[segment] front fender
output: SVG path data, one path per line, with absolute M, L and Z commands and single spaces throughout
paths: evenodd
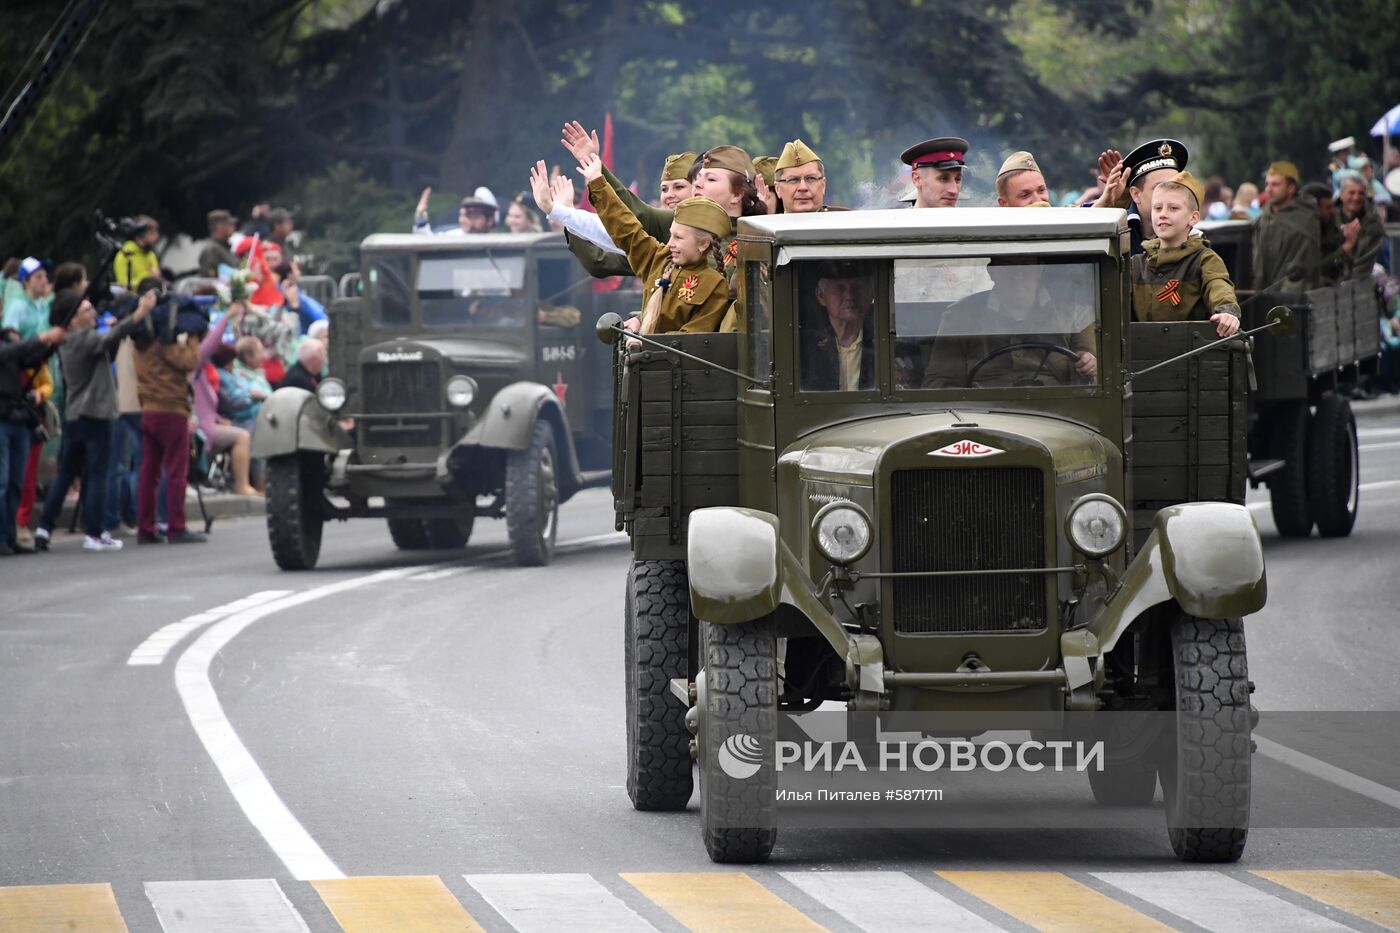
M 549 387 L 537 383 L 517 382 L 500 390 L 468 432 L 454 446 L 474 446 L 522 451 L 528 447 L 533 426 L 544 409 L 549 408 L 560 417 L 552 419 L 564 424 L 557 397 Z
M 715 507 L 696 510 L 690 514 L 687 540 L 687 565 L 692 610 L 697 618 L 709 623 L 739 623 L 759 618 L 776 610 L 781 596 L 778 519 L 770 513 L 739 507 Z
M 268 458 L 304 451 L 334 454 L 344 447 L 351 446 L 350 438 L 339 426 L 334 415 L 323 408 L 312 393 L 300 388 L 286 387 L 277 390 L 262 404 L 252 439 L 251 457 Z
M 1156 515 L 1152 532 L 1124 575 L 1120 587 L 1089 626 L 1104 653 L 1112 650 L 1121 634 L 1150 606 L 1174 599 L 1187 614 L 1202 618 L 1233 618 L 1255 613 L 1264 606 L 1267 594 L 1265 563 L 1258 531 L 1246 508 L 1237 504 L 1196 502 L 1162 508 Z

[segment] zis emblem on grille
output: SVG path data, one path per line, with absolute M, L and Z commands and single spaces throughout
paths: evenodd
M 930 453 L 931 456 L 980 458 L 1003 453 L 1006 451 L 969 440 L 961 440 Z

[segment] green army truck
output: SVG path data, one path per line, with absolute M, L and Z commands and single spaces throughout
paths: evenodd
M 698 777 L 703 841 L 712 860 L 762 861 L 776 840 L 774 743 L 779 716 L 836 702 L 852 717 L 1027 711 L 1063 724 L 1073 715 L 1141 709 L 1175 724 L 1154 737 L 1123 736 L 1110 743 L 1103 773 L 1089 772 L 1093 795 L 1106 804 L 1149 804 L 1161 778 L 1171 845 L 1184 861 L 1229 861 L 1243 853 L 1249 818 L 1251 709 L 1242 619 L 1266 602 L 1265 566 L 1258 531 L 1245 507 L 1248 337 L 1214 343 L 1208 324 L 1131 324 L 1124 212 L 957 209 L 745 217 L 739 227 L 745 321 L 742 334 L 664 335 L 641 345 L 621 339 L 611 315 L 598 321 L 599 336 L 617 348 L 613 489 L 619 526 L 632 536 L 625 613 L 625 667 L 629 795 L 638 810 L 683 810 Z M 724 757 L 750 762 L 756 773 L 735 778 Z
M 552 555 L 559 505 L 582 488 L 607 483 L 611 452 L 611 376 L 609 355 L 598 346 L 587 321 L 614 306 L 636 304 L 633 295 L 595 293 L 558 234 L 407 235 L 375 234 L 362 242 L 362 296 L 336 300 L 330 308 L 329 374 L 313 394 L 297 388 L 278 389 L 262 407 L 254 434 L 253 456 L 267 458 L 267 527 L 274 560 L 285 570 L 311 569 L 318 560 L 324 522 L 360 517 L 385 519 L 394 544 L 404 550 L 465 547 L 477 517 L 505 518 L 515 559 L 522 565 L 545 565 Z
M 1267 485 L 1275 527 L 1283 537 L 1308 537 L 1315 527 L 1322 537 L 1349 536 L 1359 508 L 1359 467 L 1356 425 L 1348 397 L 1366 375 L 1376 372 L 1380 350 L 1379 319 L 1382 307 L 1379 293 L 1369 276 L 1304 291 L 1278 291 L 1280 284 L 1253 282 L 1254 222 L 1238 220 L 1201 223 L 1202 233 L 1225 261 L 1242 301 L 1243 327 L 1257 326 L 1271 308 L 1282 305 L 1291 309 L 1295 323 L 1289 334 L 1261 334 L 1253 347 L 1252 361 L 1257 390 L 1251 396 L 1248 479 L 1252 486 Z

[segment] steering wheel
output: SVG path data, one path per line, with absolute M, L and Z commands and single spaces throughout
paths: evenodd
M 1044 354 L 1040 363 L 1028 379 L 1035 380 L 1044 369 L 1052 353 L 1057 353 L 1065 356 L 1078 363 L 1080 354 L 1067 346 L 1045 341 L 1021 341 L 997 348 L 981 357 L 969 370 L 966 387 L 970 388 L 974 386 L 977 374 L 984 365 L 1001 356 L 1020 349 L 1036 349 L 1043 350 Z

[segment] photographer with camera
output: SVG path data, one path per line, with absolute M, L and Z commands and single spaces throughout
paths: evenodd
M 116 385 L 110 364 L 120 343 L 140 326 L 153 310 L 160 293 L 152 289 L 142 295 L 134 312 L 100 335 L 97 330 L 97 312 L 81 290 L 74 288 L 60 292 L 53 304 L 52 320 L 68 332 L 59 356 L 67 389 L 65 423 L 56 478 L 49 489 L 34 540 L 36 548 L 46 551 L 69 488 L 80 475 L 83 489 L 82 521 L 86 535 L 84 549 L 90 551 L 114 551 L 123 547 L 104 527 L 107 470 L 112 436 L 112 425 L 118 414 Z
M 16 328 L 6 327 L 0 333 L 0 553 L 24 554 L 33 552 L 32 548 L 21 544 L 17 535 L 15 520 L 32 433 L 40 423 L 37 405 L 37 392 L 32 388 L 35 375 L 44 369 L 48 359 L 65 337 L 62 328 L 50 328 L 25 341 Z
M 204 543 L 207 537 L 186 527 L 185 503 L 190 453 L 190 420 L 192 409 L 191 375 L 200 366 L 200 342 L 209 325 L 207 309 L 200 324 L 192 302 L 166 301 L 136 334 L 136 377 L 142 412 L 141 423 L 143 442 L 137 499 L 138 511 L 138 544 L 161 543 L 156 528 L 156 496 L 163 475 L 165 481 L 169 543 Z M 141 282 L 137 290 L 140 295 L 163 289 L 161 280 L 151 277 Z
M 162 276 L 158 258 L 153 249 L 160 236 L 159 224 L 152 218 L 144 214 L 128 220 L 124 220 L 117 225 L 120 233 L 128 236 L 113 259 L 113 284 L 134 292 L 140 283 L 149 278 Z

